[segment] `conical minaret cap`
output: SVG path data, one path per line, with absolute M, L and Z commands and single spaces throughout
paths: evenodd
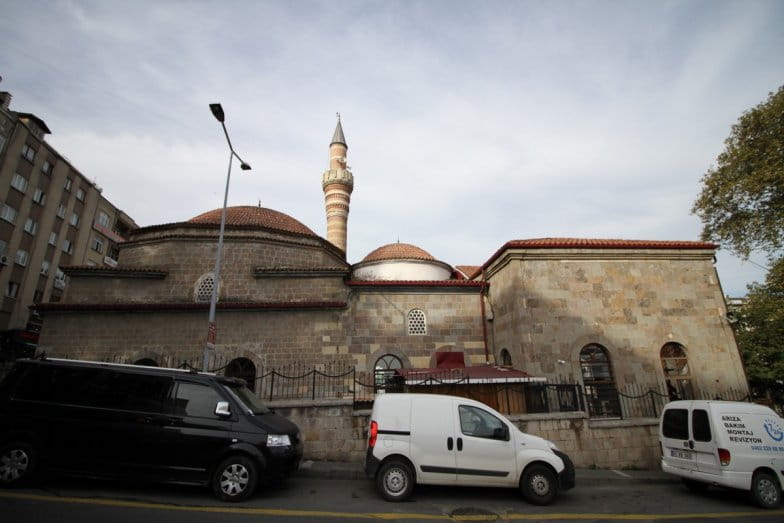
M 340 119 L 339 118 L 330 145 L 336 144 L 340 144 L 348 148 L 345 137 L 343 131 Z

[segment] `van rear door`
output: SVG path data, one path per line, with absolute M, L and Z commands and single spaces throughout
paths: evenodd
M 457 482 L 456 463 L 456 436 L 454 432 L 454 407 L 450 398 L 429 397 L 416 397 L 412 399 L 411 414 L 411 443 L 410 452 L 417 470 L 417 481 L 423 483 L 452 484 Z
M 663 414 L 661 430 L 663 458 L 670 466 L 692 471 L 697 471 L 696 455 L 690 445 L 691 438 L 689 429 L 690 411 L 691 402 L 679 402 L 677 407 L 667 407 Z

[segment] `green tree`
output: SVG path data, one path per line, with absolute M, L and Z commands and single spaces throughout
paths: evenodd
M 750 285 L 747 301 L 736 313 L 736 333 L 746 367 L 747 376 L 751 382 L 771 385 L 775 385 L 777 380 L 784 380 L 784 258 L 780 258 L 773 265 L 768 273 L 764 284 L 755 283 Z
M 784 247 L 784 85 L 764 102 L 745 112 L 733 126 L 730 136 L 725 140 L 725 149 L 718 157 L 716 166 L 709 169 L 702 179 L 702 190 L 692 209 L 703 221 L 702 239 L 712 241 L 747 259 L 752 250 L 762 250 L 772 255 Z

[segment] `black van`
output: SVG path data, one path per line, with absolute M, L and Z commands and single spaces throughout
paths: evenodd
M 46 360 L 19 360 L 0 384 L 0 486 L 13 486 L 27 482 L 39 471 L 49 469 L 90 476 L 209 485 L 219 499 L 231 501 L 246 499 L 253 493 L 260 479 L 282 477 L 298 468 L 303 452 L 301 435 L 296 425 L 266 408 L 241 380 L 190 371 L 128 365 L 50 359 Z

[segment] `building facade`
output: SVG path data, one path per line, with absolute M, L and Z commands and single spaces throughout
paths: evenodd
M 326 196 L 327 240 L 287 214 L 259 207 L 245 206 L 228 208 L 221 280 L 215 282 L 213 274 L 221 209 L 206 212 L 186 221 L 131 230 L 116 267 L 75 265 L 63 269 L 71 279 L 63 299 L 37 306 L 45 321 L 39 345 L 50 354 L 77 357 L 170 365 L 185 361 L 199 362 L 206 341 L 208 303 L 214 285 L 218 285 L 217 352 L 224 361 L 243 361 L 252 371 L 292 364 L 318 367 L 336 363 L 370 373 L 406 368 L 428 368 L 455 355 L 467 366 L 494 364 L 513 366 L 535 377 L 580 383 L 588 389 L 648 387 L 673 389 L 673 395 L 708 394 L 729 388 L 748 389 L 713 261 L 715 246 L 704 242 L 553 239 L 507 241 L 482 267 L 451 266 L 414 245 L 397 243 L 381 246 L 355 264 L 346 262 L 345 251 L 349 197 L 355 179 L 346 166 L 346 141 L 339 121 L 330 146 L 330 163 L 321 180 Z
M 41 318 L 29 306 L 39 303 L 61 301 L 66 285 L 66 275 L 59 267 L 75 265 L 111 266 L 116 264 L 121 241 L 136 225 L 133 220 L 106 200 L 98 186 L 86 178 L 59 153 L 44 140 L 50 131 L 44 121 L 32 114 L 10 110 L 11 95 L 4 91 L 0 96 L 0 227 L 0 288 L 3 292 L 0 314 L 0 330 L 13 329 L 38 330 Z

